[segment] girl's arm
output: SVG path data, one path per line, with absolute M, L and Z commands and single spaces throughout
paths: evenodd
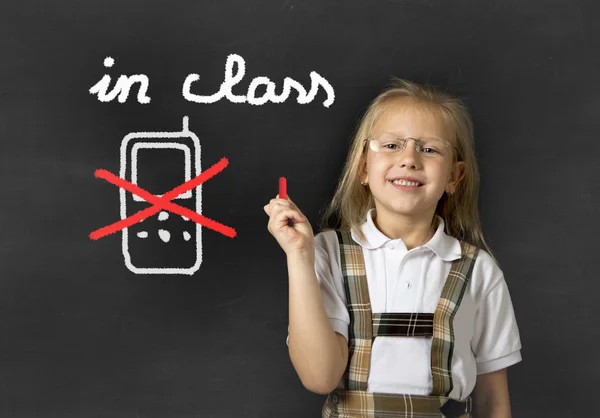
M 475 418 L 511 418 L 511 413 L 506 368 L 494 372 L 478 375 L 474 391 L 474 400 Z
M 333 330 L 325 311 L 319 285 L 314 268 L 314 257 L 297 254 L 290 254 L 287 259 L 289 278 L 289 355 L 296 371 L 304 386 L 309 390 L 316 393 L 325 395 L 334 390 L 344 373 L 348 359 L 348 344 L 345 338 Z

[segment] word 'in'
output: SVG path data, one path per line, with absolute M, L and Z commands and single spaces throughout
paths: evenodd
M 138 74 L 130 76 L 121 75 L 118 79 L 114 87 L 111 92 L 107 92 L 110 86 L 111 77 L 106 73 L 100 81 L 90 88 L 89 92 L 92 94 L 97 94 L 100 101 L 105 102 L 111 102 L 118 94 L 118 101 L 124 104 L 128 97 L 130 89 L 134 83 L 139 82 L 140 86 L 137 97 L 139 103 L 144 104 L 150 103 L 151 98 L 146 95 L 149 85 L 149 80 L 147 76 L 143 74 Z M 108 68 L 112 67 L 114 64 L 114 60 L 111 56 L 104 59 L 104 66 Z

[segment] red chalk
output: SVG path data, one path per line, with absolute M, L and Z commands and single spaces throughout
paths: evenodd
M 286 192 L 286 186 L 287 188 L 286 182 L 286 178 L 284 177 L 280 177 L 279 182 L 279 198 L 283 199 L 287 199 Z

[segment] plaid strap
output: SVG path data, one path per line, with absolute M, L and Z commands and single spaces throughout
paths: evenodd
M 340 418 L 353 417 L 376 418 L 392 417 L 397 418 L 442 418 L 443 416 L 440 410 L 444 403 L 443 398 L 428 396 L 403 395 L 380 393 L 375 394 L 364 391 L 355 391 L 348 390 L 344 391 L 336 391 L 330 394 L 322 410 L 322 416 L 328 418 Z
M 472 405 L 470 396 L 463 402 L 458 402 L 450 398 L 434 396 L 404 395 L 381 393 L 372 393 L 363 391 L 337 390 L 329 395 L 322 409 L 323 418 L 402 418 L 442 418 L 446 417 L 471 418 Z M 442 412 L 443 408 L 447 404 L 452 404 L 449 412 Z
M 372 313 L 373 327 L 373 336 L 392 336 L 415 337 L 423 336 L 428 337 L 433 337 L 433 331 L 434 313 Z
M 478 252 L 477 248 L 465 242 L 460 242 L 462 257 L 453 262 L 434 315 L 433 336 L 431 350 L 431 366 L 433 381 L 433 387 L 431 395 L 440 396 L 448 396 L 453 388 L 451 369 L 455 338 L 454 329 L 454 318 L 459 307 L 471 276 L 472 271 Z
M 347 300 L 347 306 L 350 318 L 349 337 L 349 362 L 343 381 L 345 389 L 352 390 L 366 391 L 371 357 L 371 348 L 373 336 L 373 325 L 370 301 L 363 257 L 361 247 L 353 241 L 349 231 L 336 231 L 340 245 L 341 267 L 344 279 L 344 283 Z

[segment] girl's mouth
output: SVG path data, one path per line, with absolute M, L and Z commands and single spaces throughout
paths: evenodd
M 389 181 L 395 188 L 406 191 L 414 191 L 419 189 L 423 185 L 420 183 L 411 181 L 401 180 L 395 180 L 393 181 L 389 180 Z

